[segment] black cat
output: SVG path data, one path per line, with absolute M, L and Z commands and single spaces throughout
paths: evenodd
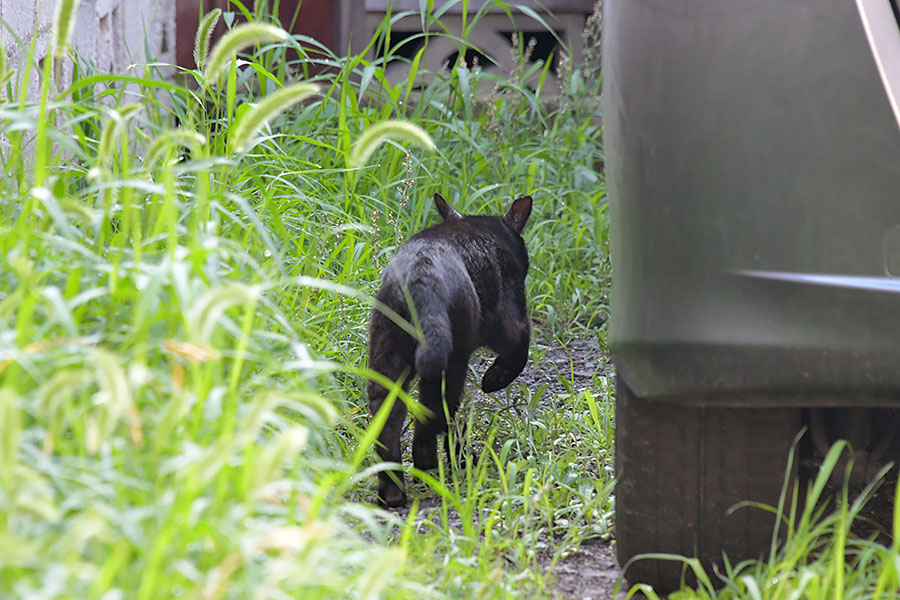
M 436 436 L 448 430 L 443 401 L 451 418 L 457 409 L 463 391 L 470 357 L 474 349 L 485 345 L 499 354 L 484 374 L 481 387 L 487 393 L 507 387 L 527 363 L 530 335 L 524 283 L 529 264 L 527 249 L 520 234 L 532 210 L 532 197 L 517 198 L 504 216 L 462 216 L 437 193 L 433 198 L 444 222 L 419 232 L 400 248 L 383 273 L 383 283 L 375 298 L 411 323 L 418 323 L 425 342 L 420 343 L 376 307 L 370 318 L 369 367 L 393 381 L 400 380 L 405 391 L 416 374 L 419 378 L 420 401 L 430 412 L 429 417 L 415 423 L 412 454 L 415 467 L 425 470 L 438 466 Z M 401 463 L 400 439 L 407 413 L 406 405 L 397 398 L 380 436 L 377 451 L 383 461 Z M 401 472 L 379 473 L 378 500 L 385 506 L 401 506 L 407 501 Z M 371 380 L 367 387 L 371 413 L 375 416 L 389 392 L 381 385 Z

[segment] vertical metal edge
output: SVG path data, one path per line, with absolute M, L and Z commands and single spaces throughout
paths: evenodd
M 867 39 L 896 121 L 900 127 L 900 72 L 900 29 L 890 4 L 889 0 L 856 0 L 856 4 Z

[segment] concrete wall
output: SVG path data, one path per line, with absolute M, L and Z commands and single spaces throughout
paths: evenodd
M 175 54 L 175 0 L 81 0 L 72 37 L 73 48 L 88 62 L 102 72 L 121 73 L 132 63 L 145 63 L 152 59 L 174 64 Z M 0 40 L 5 46 L 12 65 L 18 64 L 27 53 L 27 45 L 36 29 L 37 39 L 35 58 L 40 61 L 47 54 L 56 0 L 0 0 L 0 17 L 7 25 L 0 29 Z M 145 36 L 148 43 L 150 57 L 145 56 Z M 24 41 L 24 46 L 17 41 L 16 37 Z

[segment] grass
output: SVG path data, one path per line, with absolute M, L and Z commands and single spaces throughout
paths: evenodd
M 467 413 L 477 424 L 468 443 L 482 450 L 467 466 L 421 475 L 415 496 L 425 504 L 404 519 L 369 505 L 375 470 L 364 390 L 367 317 L 380 270 L 404 239 L 437 219 L 428 198 L 439 191 L 464 213 L 500 212 L 512 197 L 530 192 L 537 204 L 525 237 L 533 253 L 528 292 L 540 339 L 602 334 L 608 281 L 607 231 L 595 81 L 585 81 L 577 68 L 566 73 L 561 99 L 545 98 L 546 69 L 523 59 L 518 74 L 505 79 L 459 63 L 440 73 L 424 73 L 413 63 L 408 80 L 392 86 L 383 76 L 386 57 L 334 56 L 311 40 L 287 36 L 262 14 L 261 24 L 232 27 L 228 38 L 212 49 L 202 31 L 196 46 L 201 68 L 164 76 L 173 67 L 147 62 L 121 74 L 99 74 L 67 49 L 64 33 L 54 43 L 55 60 L 38 64 L 26 40 L 26 68 L 0 73 L 0 341 L 0 596 L 21 598 L 496 597 L 548 594 L 553 582 L 545 557 L 557 558 L 586 537 L 609 536 L 612 400 L 604 377 L 580 388 L 571 380 L 564 396 L 517 386 L 492 405 Z M 65 60 L 75 65 L 71 83 L 59 75 Z M 27 89 L 33 69 L 40 70 L 40 89 Z
M 835 493 L 828 483 L 839 466 L 841 454 L 850 451 L 846 441 L 838 441 L 830 450 L 803 498 L 783 493 L 779 506 L 766 508 L 780 515 L 778 535 L 773 534 L 772 548 L 767 557 L 734 565 L 727 563 L 721 572 L 707 573 L 697 560 L 668 555 L 664 559 L 682 562 L 698 582 L 694 587 L 686 586 L 669 596 L 669 600 L 764 600 L 865 598 L 876 600 L 896 597 L 900 591 L 900 516 L 900 479 L 895 484 L 891 532 L 881 530 L 882 522 L 872 522 L 872 516 L 866 514 L 866 507 L 894 467 L 887 464 L 868 486 L 852 496 L 848 491 L 851 464 L 846 466 L 843 486 Z M 648 586 L 636 585 L 628 593 L 629 598 L 643 593 L 647 598 L 658 599 L 659 595 Z M 880 521 L 883 515 L 873 515 Z M 872 533 L 856 533 L 864 530 Z

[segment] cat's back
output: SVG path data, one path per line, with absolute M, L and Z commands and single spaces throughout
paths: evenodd
M 380 295 L 399 296 L 403 288 L 412 284 L 423 283 L 445 290 L 445 293 L 464 287 L 468 287 L 467 283 L 470 279 L 465 261 L 460 251 L 465 238 L 452 223 L 441 223 L 418 232 L 402 245 L 383 271 Z
M 528 271 L 528 257 L 522 238 L 503 223 L 500 217 L 476 215 L 445 221 L 425 229 L 415 234 L 402 246 L 384 271 L 384 287 L 401 287 L 412 280 L 429 279 L 442 282 L 443 289 L 475 289 L 483 302 L 492 303 L 498 292 L 503 272 L 511 267 L 516 271 Z
M 459 258 L 459 240 L 447 223 L 442 223 L 428 228 L 417 233 L 399 248 L 385 270 L 385 277 L 392 275 L 401 275 L 405 277 L 414 272 L 420 272 L 431 269 L 436 268 L 443 264 L 455 265 Z

